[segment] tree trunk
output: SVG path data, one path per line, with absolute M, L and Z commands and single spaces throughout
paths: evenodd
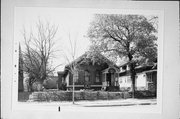
M 74 105 L 74 98 L 75 94 L 74 96 L 75 91 L 75 87 L 74 80 L 74 76 L 73 79 L 73 86 L 72 99 Z
M 20 92 L 24 91 L 23 77 L 23 72 L 20 68 L 19 70 L 21 71 L 19 71 L 18 84 L 18 91 Z
M 135 74 L 136 76 L 135 70 L 135 66 L 134 62 L 130 62 L 130 74 L 132 82 L 132 98 L 136 97 L 135 96 Z
M 133 56 L 129 53 L 128 56 L 130 64 L 130 75 L 132 83 L 132 98 L 136 97 L 135 96 L 135 74 L 136 76 L 135 67 L 135 62 L 132 61 Z

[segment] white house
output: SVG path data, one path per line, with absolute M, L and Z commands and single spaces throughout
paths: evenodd
M 136 90 L 145 90 L 156 91 L 157 79 L 157 66 L 151 65 L 147 66 L 140 66 L 135 68 L 136 74 L 135 82 L 135 86 Z M 132 86 L 132 83 L 130 75 L 129 70 L 128 64 L 126 64 L 120 67 L 121 70 L 120 70 L 118 82 L 120 87 L 120 90 L 131 90 Z

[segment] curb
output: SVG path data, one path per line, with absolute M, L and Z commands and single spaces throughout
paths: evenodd
M 96 104 L 88 105 L 84 104 L 86 105 L 80 104 L 74 104 L 77 105 L 87 107 L 107 107 L 120 106 L 128 106 L 141 105 L 155 105 L 158 103 L 131 103 L 127 104 L 113 104 L 115 105 L 109 104 Z

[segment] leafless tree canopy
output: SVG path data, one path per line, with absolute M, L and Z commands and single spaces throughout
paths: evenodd
M 40 20 L 39 20 L 36 25 L 34 32 L 30 31 L 29 35 L 25 29 L 24 28 L 23 35 L 25 46 L 25 51 L 23 52 L 24 66 L 24 70 L 27 74 L 28 73 L 30 80 L 30 86 L 33 82 L 37 81 L 42 83 L 47 77 L 48 75 L 54 71 L 54 67 L 53 69 L 48 61 L 52 58 L 55 51 L 55 36 L 57 32 L 58 28 L 57 26 L 53 25 L 52 25 L 48 22 L 44 23 Z

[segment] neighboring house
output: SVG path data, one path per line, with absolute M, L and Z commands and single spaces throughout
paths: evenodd
M 94 63 L 91 60 L 92 57 L 95 57 L 93 56 L 91 57 L 87 57 L 89 52 L 87 52 L 81 56 L 71 63 L 65 66 L 65 67 L 64 71 L 60 72 L 58 72 L 58 83 L 60 90 L 62 85 L 62 84 L 66 84 L 66 85 L 68 89 L 72 89 L 73 79 L 74 76 L 75 84 L 75 89 L 90 89 L 99 90 L 103 88 L 118 87 L 118 75 L 119 69 L 118 71 L 118 66 L 116 65 L 101 54 L 96 55 L 96 58 L 100 60 L 99 61 Z M 73 63 L 77 63 L 75 64 L 79 66 L 78 67 L 77 71 L 73 74 L 72 75 L 71 70 L 70 68 L 72 64 Z
M 143 66 L 139 66 L 135 68 L 136 74 L 135 82 L 135 86 L 136 90 L 149 90 L 155 92 L 157 88 L 157 65 L 145 65 Z M 118 81 L 120 86 L 120 90 L 131 90 L 132 86 L 132 83 L 130 75 L 128 63 L 125 64 L 120 66 L 120 70 L 119 77 L 120 77 Z
M 58 81 L 58 76 L 49 76 L 46 78 L 48 79 L 43 82 L 43 86 L 47 89 L 57 89 L 58 87 L 57 83 Z

